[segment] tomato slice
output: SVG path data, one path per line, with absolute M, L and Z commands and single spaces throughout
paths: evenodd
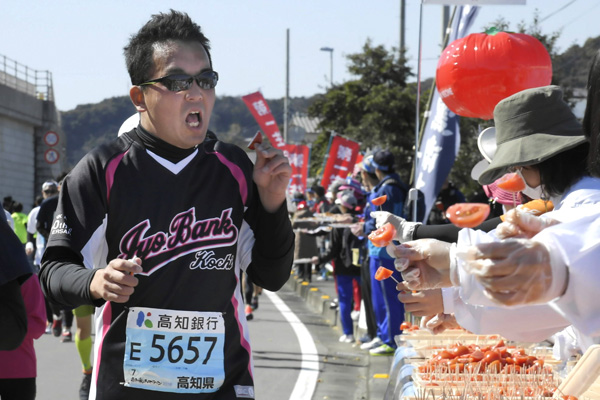
M 380 206 L 384 204 L 387 200 L 387 195 L 383 195 L 383 196 L 378 197 L 371 200 L 371 203 L 375 206 Z
M 519 192 L 525 189 L 526 185 L 523 179 L 519 174 L 515 173 L 506 174 L 496 181 L 496 185 L 500 188 L 507 191 L 512 192 Z
M 263 139 L 260 131 L 257 131 L 255 135 L 248 146 L 249 149 L 251 150 L 255 150 L 256 143 L 257 144 L 261 144 Z
M 373 243 L 374 246 L 379 247 L 384 247 L 388 245 L 392 241 L 395 234 L 396 234 L 396 230 L 391 223 L 387 223 L 382 226 L 376 230 L 371 232 L 368 236 L 369 240 Z
M 377 270 L 375 274 L 375 279 L 379 281 L 385 280 L 391 276 L 392 276 L 393 272 L 393 271 L 382 266 L 380 266 Z
M 407 330 L 411 328 L 412 324 L 410 322 L 406 321 L 403 321 L 400 326 L 400 330 Z
M 462 345 L 457 345 L 451 350 L 455 357 L 458 357 L 466 355 L 470 353 L 469 349 L 466 346 Z
M 456 226 L 463 228 L 472 228 L 478 226 L 486 219 L 490 212 L 490 208 L 488 204 L 482 203 L 456 203 L 448 208 L 446 212 L 446 217 Z

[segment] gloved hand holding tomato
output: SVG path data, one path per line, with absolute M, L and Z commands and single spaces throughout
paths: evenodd
M 393 239 L 402 243 L 413 240 L 413 234 L 417 226 L 421 225 L 421 223 L 408 221 L 401 217 L 395 215 L 386 211 L 374 211 L 369 214 L 370 216 L 375 219 L 378 229 L 387 223 L 389 223 L 395 228 L 396 232 Z
M 473 275 L 484 288 L 486 296 L 498 303 L 504 305 L 543 304 L 563 294 L 565 289 L 566 277 L 554 276 L 550 260 L 550 252 L 543 243 L 525 239 L 509 239 L 500 242 L 482 243 L 475 246 L 478 251 L 470 252 L 471 258 L 465 261 L 464 267 L 467 272 Z
M 534 236 L 542 230 L 548 227 L 560 223 L 554 219 L 540 218 L 527 211 L 517 208 L 508 211 L 504 216 L 504 222 L 500 223 L 495 232 L 500 239 L 515 238 L 530 238 Z
M 407 288 L 411 290 L 417 290 L 434 289 L 452 286 L 450 275 L 450 252 L 451 244 L 446 242 L 433 239 L 420 239 L 420 240 L 408 242 L 398 246 L 387 246 L 388 254 L 396 259 L 395 264 L 396 269 L 401 272 Z
M 391 223 L 387 223 L 382 226 L 376 230 L 371 232 L 368 236 L 368 239 L 372 242 L 374 246 L 379 247 L 385 247 L 391 243 L 396 233 L 396 229 L 394 227 Z

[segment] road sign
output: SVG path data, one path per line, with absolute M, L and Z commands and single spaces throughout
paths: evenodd
M 59 141 L 59 137 L 57 133 L 53 131 L 49 131 L 45 133 L 44 137 L 44 141 L 47 145 L 51 147 L 56 145 Z
M 52 164 L 56 163 L 59 159 L 60 157 L 58 152 L 54 149 L 49 149 L 45 151 L 44 157 L 45 161 L 50 164 Z

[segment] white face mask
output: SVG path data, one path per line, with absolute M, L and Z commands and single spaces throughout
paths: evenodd
M 516 172 L 521 178 L 525 184 L 525 189 L 521 192 L 530 198 L 534 200 L 543 198 L 543 186 L 541 185 L 536 186 L 538 187 L 533 188 L 528 185 L 525 179 L 522 174 L 520 167 Z
M 543 189 L 542 185 L 540 185 L 534 188 L 531 187 L 526 184 L 526 188 L 521 192 L 530 198 L 535 200 L 536 199 L 542 199 L 543 197 Z

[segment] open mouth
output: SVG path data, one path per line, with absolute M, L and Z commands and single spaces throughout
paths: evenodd
M 191 112 L 186 118 L 186 124 L 191 127 L 197 127 L 200 125 L 201 121 L 201 117 L 200 113 L 198 111 L 194 112 Z

